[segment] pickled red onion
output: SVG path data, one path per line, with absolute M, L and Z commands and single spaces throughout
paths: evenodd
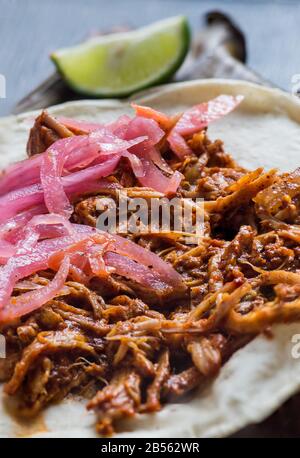
M 13 164 L 3 171 L 3 173 L 0 179 L 0 196 L 13 190 L 40 182 L 40 167 L 45 153 L 41 153 L 19 162 Z M 75 136 L 58 140 L 58 141 L 54 143 L 56 149 L 67 156 L 66 157 L 65 169 L 69 171 L 79 168 L 85 167 L 91 163 L 97 156 L 99 151 L 98 145 L 94 144 L 90 144 L 88 136 Z
M 103 124 L 98 123 L 88 122 L 66 117 L 58 117 L 57 120 L 59 122 L 72 131 L 76 134 L 83 134 L 91 132 L 102 128 Z
M 192 153 L 192 151 L 186 143 L 183 137 L 189 135 L 196 133 L 206 127 L 211 123 L 221 118 L 229 113 L 236 108 L 236 106 L 240 104 L 243 99 L 243 96 L 221 95 L 207 102 L 196 105 L 183 113 L 173 128 L 168 136 L 168 140 L 172 150 L 180 159 Z
M 61 179 L 65 191 L 68 197 L 72 199 L 76 195 L 99 190 L 104 187 L 110 186 L 108 182 L 99 181 L 99 178 L 105 177 L 113 173 L 120 159 L 120 157 L 116 155 L 108 159 L 104 162 L 79 171 L 63 177 Z M 0 223 L 2 223 L 28 208 L 45 203 L 44 202 L 44 193 L 41 184 L 35 184 L 30 186 L 12 191 L 5 195 L 0 197 Z
M 138 105 L 134 103 L 130 104 L 135 111 L 137 116 L 153 119 L 155 121 L 164 129 L 168 129 L 172 123 L 172 119 L 163 113 L 152 108 L 145 106 Z
M 0 310 L 0 322 L 7 322 L 27 314 L 39 308 L 47 302 L 59 294 L 62 289 L 63 288 L 68 275 L 70 264 L 70 259 L 66 256 L 63 260 L 57 272 L 52 281 L 47 285 L 35 290 L 26 292 L 16 297 L 12 297 L 7 305 Z
M 104 255 L 104 260 L 106 264 L 114 268 L 116 274 L 127 278 L 143 285 L 149 288 L 154 289 L 164 290 L 171 286 L 166 283 L 153 271 L 148 267 L 142 264 L 137 263 L 128 257 L 120 255 L 116 253 L 112 252 L 106 252 Z
M 164 133 L 159 127 L 156 122 L 150 119 L 136 118 L 129 124 L 125 139 L 130 139 L 136 135 L 140 128 L 147 129 L 148 140 L 141 143 L 130 148 L 129 152 L 136 155 L 141 161 L 143 169 L 143 175 L 137 177 L 139 181 L 143 186 L 148 187 L 168 195 L 176 193 L 182 177 L 182 175 L 178 172 L 173 173 L 170 178 L 166 176 L 157 168 L 152 159 L 153 157 L 157 162 L 159 160 L 155 151 L 153 151 L 156 143 L 160 141 L 164 134 Z M 160 166 L 164 162 L 161 157 Z
M 71 216 L 73 209 L 67 196 L 61 179 L 63 168 L 66 160 L 69 154 L 56 147 L 56 142 L 45 152 L 42 159 L 40 171 L 40 177 L 44 198 L 45 205 L 50 213 L 56 213 L 64 216 L 68 218 Z M 72 138 L 66 140 L 72 140 Z

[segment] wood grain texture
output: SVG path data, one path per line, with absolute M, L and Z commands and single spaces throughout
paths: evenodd
M 300 31 L 299 27 L 300 9 L 300 1 L 251 1 L 225 0 L 221 1 L 171 0 L 84 0 L 0 0 L 0 73 L 6 77 L 7 87 L 7 99 L 0 99 L 0 115 L 8 114 L 16 102 L 53 72 L 53 66 L 48 57 L 49 53 L 59 47 L 77 43 L 85 36 L 98 30 L 109 30 L 115 25 L 139 26 L 161 18 L 182 13 L 188 16 L 193 27 L 200 27 L 202 14 L 210 10 L 219 9 L 231 15 L 246 34 L 248 42 L 248 65 L 267 79 L 290 91 L 292 74 L 300 73 L 300 55 L 298 48 Z

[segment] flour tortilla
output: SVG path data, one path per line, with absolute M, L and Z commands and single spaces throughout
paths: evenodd
M 229 435 L 249 424 L 259 422 L 266 418 L 286 400 L 300 389 L 300 360 L 292 358 L 292 337 L 300 332 L 300 324 L 274 326 L 272 340 L 261 335 L 235 354 L 222 368 L 219 375 L 213 383 L 187 401 L 166 405 L 160 413 L 146 415 L 124 422 L 117 437 L 221 437 Z M 262 166 L 269 168 L 276 167 L 284 171 L 292 170 L 300 165 L 300 102 L 296 97 L 275 89 L 265 88 L 254 84 L 231 80 L 202 80 L 163 86 L 134 97 L 134 101 L 170 113 L 174 113 L 221 94 L 245 95 L 245 99 L 237 110 L 209 127 L 209 137 L 223 139 L 226 148 L 240 164 L 250 168 Z M 0 437 L 24 436 L 39 437 L 95 437 L 94 422 L 94 413 L 86 413 L 84 401 L 67 400 L 60 404 L 48 408 L 38 420 L 21 424 L 6 413 L 5 406 L 0 403 Z M 37 112 L 23 114 L 0 119 L 0 154 L 2 167 L 13 161 L 24 158 L 28 131 Z M 132 112 L 128 101 L 103 100 L 70 102 L 48 109 L 53 114 L 93 121 L 110 121 L 122 114 Z

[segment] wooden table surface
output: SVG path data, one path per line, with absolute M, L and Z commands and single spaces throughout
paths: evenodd
M 0 0 L 0 73 L 6 77 L 6 99 L 0 99 L 0 115 L 8 114 L 16 102 L 43 80 L 53 71 L 53 66 L 48 57 L 50 52 L 60 47 L 75 44 L 90 33 L 102 30 L 108 30 L 115 25 L 139 26 L 171 15 L 182 14 L 187 15 L 194 29 L 201 27 L 201 19 L 205 12 L 217 9 L 230 14 L 246 34 L 248 49 L 248 65 L 275 84 L 287 90 L 291 90 L 291 76 L 300 72 L 300 54 L 299 50 L 300 30 L 299 26 L 300 12 L 300 2 L 295 0 L 283 1 L 243 1 L 233 0 L 213 1 L 185 0 L 16 0 Z

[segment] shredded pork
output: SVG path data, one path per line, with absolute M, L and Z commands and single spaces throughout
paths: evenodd
M 210 141 L 205 129 L 189 138 L 188 144 L 194 153 L 182 161 L 170 154 L 163 142 L 164 154 L 169 167 L 182 173 L 184 177 L 177 193 L 178 197 L 202 197 L 205 201 L 205 233 L 198 245 L 187 245 L 178 234 L 175 238 L 174 233 L 126 235 L 139 245 L 158 254 L 181 274 L 188 294 L 181 295 L 172 290 L 166 303 L 163 291 L 147 291 L 128 279 L 112 274 L 106 279 L 87 279 L 86 285 L 71 274 L 60 295 L 36 311 L 8 326 L 2 330 L 8 341 L 8 358 L 0 361 L 0 377 L 6 381 L 5 392 L 18 397 L 22 415 L 34 415 L 48 404 L 61 399 L 71 393 L 87 397 L 87 408 L 95 412 L 97 420 L 97 432 L 111 436 L 120 420 L 142 413 L 158 411 L 166 402 L 172 402 L 215 377 L 221 366 L 233 352 L 248 342 L 257 334 L 267 330 L 273 323 L 300 320 L 300 205 L 299 170 L 282 176 L 275 170 L 265 172 L 261 167 L 254 171 L 248 171 L 238 166 L 224 150 L 221 140 Z M 46 113 L 41 113 L 31 131 L 28 146 L 29 156 L 41 152 L 58 138 L 75 134 Z M 108 195 L 116 200 L 116 191 L 114 187 L 104 192 L 78 198 L 72 217 L 74 222 L 95 226 L 99 212 L 97 203 Z M 123 160 L 111 180 L 127 188 L 129 196 L 151 197 L 156 194 L 153 190 L 139 187 L 138 182 Z M 15 288 L 15 295 L 47 283 L 53 274 L 47 271 L 33 276 Z

